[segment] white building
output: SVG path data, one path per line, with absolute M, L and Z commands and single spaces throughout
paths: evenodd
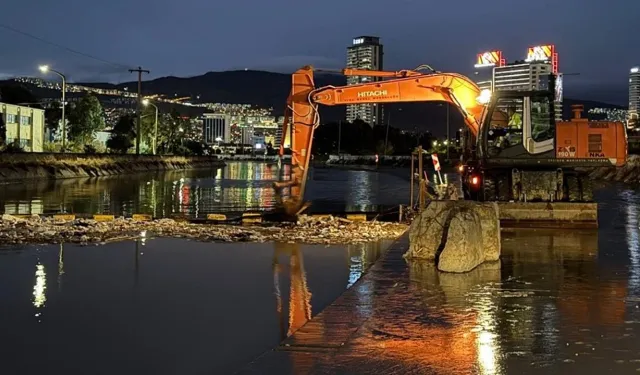
M 629 106 L 628 110 L 629 122 L 630 126 L 638 127 L 638 120 L 640 112 L 640 67 L 634 67 L 630 69 L 629 78 Z
M 380 43 L 380 38 L 371 36 L 361 36 L 353 39 L 352 45 L 347 48 L 347 68 L 369 70 L 383 70 L 383 47 Z M 383 124 L 383 113 L 381 104 L 358 104 L 347 106 L 346 110 L 347 114 L 346 119 L 351 122 L 357 119 L 367 122 L 372 126 Z M 346 84 L 351 85 L 380 80 L 380 78 L 373 77 L 349 76 Z
M 551 62 L 533 61 L 535 62 L 518 62 L 499 67 L 493 68 L 493 85 L 495 91 L 504 90 L 539 90 L 543 89 L 542 85 L 548 75 L 553 73 L 553 67 Z M 558 121 L 562 119 L 562 90 L 563 84 L 562 79 L 562 75 L 558 74 L 556 80 L 556 91 L 555 116 Z
M 229 143 L 231 140 L 231 115 L 219 114 L 205 113 L 202 118 L 203 122 L 203 142 L 207 144 L 217 144 L 219 140 L 224 143 Z

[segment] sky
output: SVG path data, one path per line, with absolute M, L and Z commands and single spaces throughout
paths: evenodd
M 565 95 L 578 94 L 582 99 L 602 100 L 622 104 L 626 103 L 629 68 L 640 64 L 640 35 L 638 28 L 640 1 L 626 0 L 472 0 L 442 1 L 412 0 L 232 0 L 114 0 L 104 1 L 68 0 L 7 0 L 0 14 L 0 45 L 5 46 L 0 61 L 0 77 L 20 75 L 38 76 L 37 65 L 46 63 L 65 73 L 71 81 L 98 81 L 121 82 L 136 79 L 127 69 L 140 66 L 151 71 L 150 78 L 165 76 L 193 76 L 207 72 L 248 68 L 288 73 L 305 64 L 326 68 L 342 68 L 346 60 L 346 48 L 354 37 L 362 35 L 380 36 L 385 50 L 384 63 L 387 70 L 411 69 L 421 64 L 428 64 L 438 70 L 472 75 L 476 54 L 488 50 L 502 50 L 508 62 L 525 58 L 528 46 L 543 44 L 556 44 L 561 72 L 581 74 L 565 78 Z M 94 57 L 90 58 L 13 31 L 7 27 Z

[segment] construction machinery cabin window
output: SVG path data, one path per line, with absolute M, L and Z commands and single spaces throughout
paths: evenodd
M 531 97 L 531 137 L 536 142 L 541 142 L 555 138 L 555 120 L 553 114 L 553 103 L 549 97 L 543 96 L 545 97 Z
M 492 147 L 496 147 L 500 149 L 504 149 L 522 143 L 523 103 L 523 99 L 519 98 L 500 98 L 496 104 L 492 113 L 488 140 Z
M 588 137 L 588 149 L 589 153 L 601 153 L 602 151 L 602 135 L 600 134 L 589 134 Z

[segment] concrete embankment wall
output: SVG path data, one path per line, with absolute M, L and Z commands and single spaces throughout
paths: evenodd
M 201 168 L 209 168 L 223 166 L 223 162 L 214 157 L 198 157 L 135 155 L 113 155 L 109 154 L 99 155 L 71 154 L 37 153 L 1 153 L 0 158 L 0 181 L 13 181 L 44 178 L 56 179 L 60 178 L 93 177 L 110 176 L 131 173 L 171 170 L 181 170 Z
M 590 168 L 585 170 L 592 179 L 610 181 L 629 183 L 640 183 L 640 155 L 629 155 L 627 163 L 624 167 L 616 168 L 618 167 L 608 167 Z

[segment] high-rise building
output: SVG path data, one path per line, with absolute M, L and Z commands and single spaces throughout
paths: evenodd
M 514 62 L 516 63 L 494 68 L 494 91 L 505 90 L 539 90 L 544 89 L 545 77 L 553 73 L 551 64 L 544 62 Z M 555 116 L 557 121 L 562 120 L 562 74 L 557 74 L 556 79 Z
M 383 47 L 380 43 L 380 38 L 371 36 L 361 36 L 353 39 L 352 45 L 347 48 L 347 68 L 355 69 L 374 70 L 383 70 Z M 372 104 L 364 104 L 350 105 L 346 107 L 347 114 L 346 119 L 351 122 L 357 119 L 367 122 L 372 126 L 383 124 L 383 114 L 382 105 L 374 103 Z M 380 77 L 348 76 L 346 84 L 351 85 L 380 80 Z
M 214 144 L 218 142 L 229 143 L 231 140 L 231 115 L 219 114 L 205 113 L 202 118 L 203 122 L 203 142 L 207 144 Z
M 630 127 L 636 127 L 640 126 L 639 122 L 640 112 L 640 67 L 634 67 L 630 69 L 629 78 L 629 107 L 628 111 L 629 121 L 628 123 Z
M 490 51 L 477 54 L 476 64 L 474 66 L 476 69 L 474 73 L 476 83 L 482 91 L 486 89 L 491 90 L 493 89 L 493 68 L 503 66 L 506 64 L 506 60 L 502 56 L 502 51 Z
M 538 90 L 545 89 L 546 77 L 550 74 L 556 74 L 555 101 L 555 117 L 558 122 L 562 119 L 563 82 L 561 73 L 558 73 L 558 56 L 553 45 L 539 46 L 529 48 L 529 52 L 525 61 L 520 61 L 493 68 L 493 90 Z

